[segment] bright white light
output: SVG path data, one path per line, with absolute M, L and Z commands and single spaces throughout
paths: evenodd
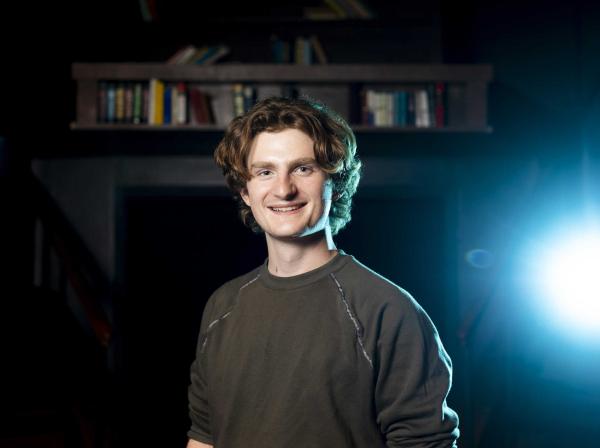
M 582 333 L 600 336 L 600 230 L 579 232 L 567 236 L 563 236 L 551 247 L 537 254 L 537 284 L 542 293 L 541 300 L 554 315 L 556 321 L 574 333 Z

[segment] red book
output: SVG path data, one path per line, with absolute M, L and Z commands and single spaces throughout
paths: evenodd
M 105 81 L 101 81 L 98 83 L 97 98 L 97 122 L 102 123 L 107 122 L 107 84 Z
M 196 87 L 191 87 L 188 92 L 189 96 L 191 116 L 190 117 L 192 123 L 197 124 L 205 124 L 213 122 L 210 106 L 210 100 L 205 92 Z
M 435 84 L 435 100 L 434 104 L 435 110 L 435 127 L 441 128 L 446 126 L 446 119 L 445 90 L 445 85 L 442 81 Z

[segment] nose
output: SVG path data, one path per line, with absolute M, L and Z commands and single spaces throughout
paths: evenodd
M 295 196 L 297 192 L 297 190 L 292 177 L 288 174 L 284 174 L 277 177 L 275 188 L 275 195 L 280 198 L 285 199 L 289 199 Z

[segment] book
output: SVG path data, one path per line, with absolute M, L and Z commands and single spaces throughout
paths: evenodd
M 205 65 L 209 65 L 214 63 L 225 56 L 230 53 L 230 49 L 227 45 L 210 46 L 206 52 L 199 57 L 194 60 L 193 63 Z
M 291 59 L 290 54 L 290 44 L 286 41 L 281 39 L 275 35 L 271 35 L 270 39 L 271 41 L 271 47 L 272 59 L 274 63 L 289 63 Z
M 374 13 L 365 3 L 360 0 L 339 0 L 349 8 L 353 13 L 353 17 L 365 19 L 370 19 L 374 17 Z
M 232 87 L 233 100 L 234 104 L 234 116 L 241 116 L 244 112 L 244 96 L 243 92 L 244 86 L 240 83 L 235 83 Z
M 96 117 L 97 117 L 96 121 L 99 123 L 103 123 L 107 122 L 107 81 L 101 81 L 98 83 L 97 94 L 97 113 Z
M 166 84 L 164 88 L 163 114 L 162 124 L 170 124 L 172 121 L 172 84 Z
M 312 34 L 309 38 L 310 44 L 311 44 L 316 61 L 321 64 L 327 64 L 328 60 L 327 56 L 319 39 L 316 35 Z
M 184 82 L 178 82 L 176 86 L 175 105 L 176 110 L 175 119 L 175 124 L 183 124 L 187 123 L 188 108 L 187 91 L 186 86 Z
M 335 1 L 344 12 L 346 18 L 355 18 L 359 17 L 359 13 L 355 10 L 351 3 L 346 0 L 335 0 Z
M 133 99 L 132 122 L 135 124 L 139 124 L 143 122 L 143 86 L 141 82 L 135 82 L 133 89 Z
M 435 127 L 435 83 L 429 83 L 426 87 L 427 92 L 428 106 L 428 112 L 429 116 L 428 121 L 428 127 Z
M 149 92 L 150 90 L 150 86 L 149 82 L 145 82 L 147 83 L 143 83 L 142 96 L 142 123 L 149 123 L 150 96 Z
M 179 49 L 171 56 L 167 59 L 165 63 L 169 65 L 178 65 L 187 63 L 197 50 L 196 46 L 189 44 Z
M 363 123 L 369 125 L 377 127 L 391 126 L 395 124 L 396 107 L 395 100 L 395 92 L 392 90 L 385 90 L 369 88 L 365 90 L 361 97 L 362 104 L 361 109 L 362 119 Z
M 256 101 L 256 90 L 253 86 L 249 85 L 245 85 L 243 89 L 243 106 L 244 112 L 246 112 L 252 108 Z
M 155 87 L 155 94 L 153 99 L 155 103 L 153 124 L 159 125 L 164 123 L 164 99 L 165 83 L 160 80 L 156 80 Z
M 118 123 L 123 123 L 125 116 L 125 97 L 124 82 L 118 82 L 115 89 L 115 110 L 114 121 Z
M 312 61 L 312 50 L 311 45 L 308 39 L 302 36 L 297 36 L 295 40 L 295 56 L 294 60 L 295 64 L 302 65 L 310 65 Z
M 106 109 L 106 122 L 111 123 L 115 122 L 115 102 L 116 86 L 114 82 L 110 82 L 107 84 L 106 93 L 107 102 Z
M 230 47 L 226 45 L 221 45 L 196 47 L 195 45 L 189 44 L 178 50 L 166 60 L 166 64 L 171 65 L 197 64 L 208 65 L 217 61 L 230 53 Z
M 209 46 L 203 46 L 199 48 L 194 47 L 194 51 L 187 60 L 186 63 L 193 64 L 199 63 L 205 58 L 207 54 L 211 51 Z
M 389 126 L 390 117 L 390 113 L 388 105 L 388 100 L 389 96 L 388 92 L 378 91 L 376 97 L 376 109 L 375 116 L 376 126 Z
M 164 93 L 165 87 L 164 82 L 156 78 L 152 78 L 150 81 L 149 94 L 149 109 L 148 124 L 153 125 L 159 125 L 163 123 L 164 117 Z
M 397 126 L 403 127 L 407 125 L 407 92 L 402 90 L 395 91 L 395 115 L 394 124 Z
M 154 121 L 156 104 L 154 98 L 156 94 L 156 85 L 157 79 L 151 78 L 149 81 L 149 85 L 147 101 L 148 107 L 148 118 L 147 123 L 151 125 L 156 123 Z
M 133 123 L 133 86 L 131 82 L 126 82 L 124 86 L 124 123 Z
M 340 18 L 336 12 L 330 8 L 326 6 L 308 6 L 303 8 L 303 17 L 307 19 L 314 20 L 335 20 Z
M 421 88 L 415 91 L 415 126 L 420 128 L 423 127 L 430 127 L 429 103 L 428 96 L 428 90 Z
M 177 85 L 176 83 L 170 83 L 171 96 L 171 124 L 178 124 L 179 106 L 179 95 Z
M 207 115 L 204 111 L 202 104 L 203 99 L 202 98 L 203 94 L 201 90 L 195 86 L 189 86 L 188 90 L 189 104 L 190 119 L 190 123 L 195 124 L 203 124 L 208 122 Z
M 234 104 L 231 85 L 227 84 L 206 84 L 201 86 L 206 96 L 208 96 L 213 114 L 214 123 L 219 126 L 227 126 L 232 121 L 235 116 L 234 111 Z
M 435 113 L 435 126 L 438 128 L 442 128 L 446 126 L 446 114 L 445 83 L 441 82 L 437 82 L 435 85 L 435 99 L 434 103 Z
M 193 124 L 207 124 L 215 122 L 210 98 L 204 90 L 204 85 L 188 85 L 189 109 L 189 122 Z
M 323 0 L 327 7 L 328 7 L 334 12 L 337 18 L 341 18 L 343 19 L 348 17 L 346 11 L 342 6 L 337 0 Z
M 416 119 L 415 106 L 415 92 L 413 91 L 408 91 L 407 94 L 407 125 L 410 126 L 414 126 L 415 124 Z

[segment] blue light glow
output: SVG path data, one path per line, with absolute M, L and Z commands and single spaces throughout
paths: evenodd
M 549 319 L 573 335 L 600 337 L 600 229 L 594 226 L 556 234 L 544 244 L 545 248 L 536 252 L 530 262 L 534 269 L 533 275 L 540 304 L 548 315 Z

